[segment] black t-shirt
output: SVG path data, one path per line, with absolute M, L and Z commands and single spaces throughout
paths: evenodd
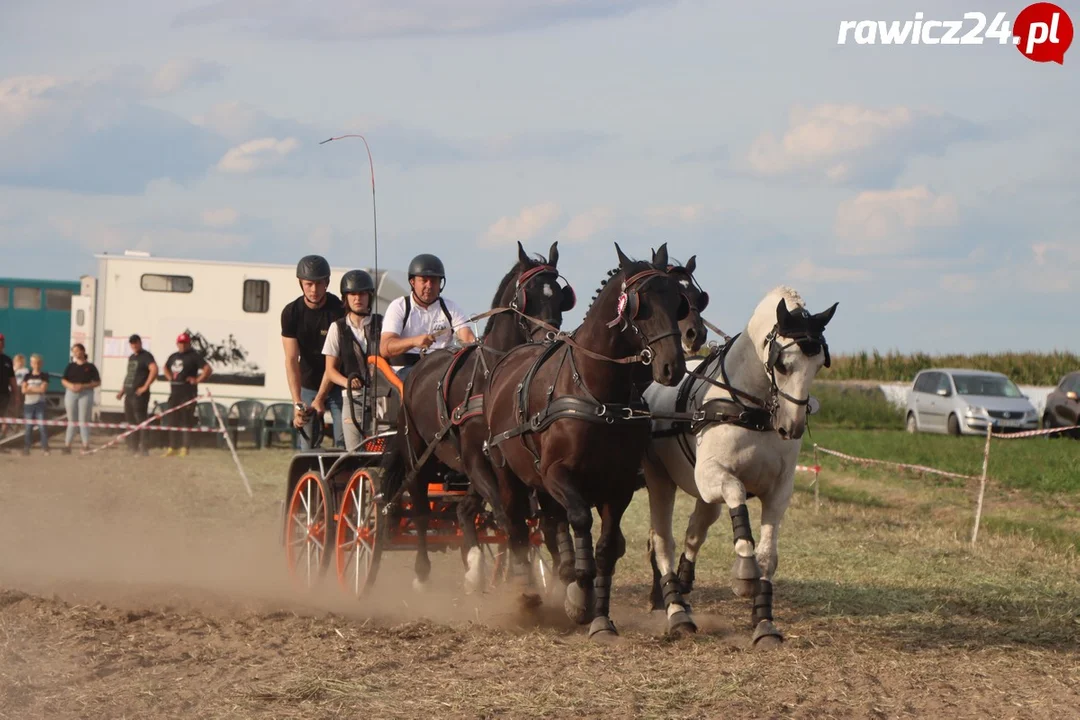
M 63 375 L 63 379 L 73 383 L 86 384 L 93 382 L 100 382 L 100 376 L 98 370 L 93 363 L 87 362 L 81 365 L 72 361 L 66 368 Z
M 6 396 L 10 394 L 11 390 L 11 379 L 15 377 L 12 358 L 0 352 L 0 396 Z
M 322 381 L 325 369 L 325 358 L 322 354 L 327 332 L 332 323 L 345 316 L 344 309 L 339 298 L 331 293 L 327 293 L 325 302 L 321 308 L 313 310 L 307 307 L 303 295 L 284 307 L 281 316 L 282 337 L 297 339 L 299 346 L 301 385 L 304 388 L 317 391 Z
M 196 377 L 207 363 L 195 350 L 189 350 L 185 352 L 176 352 L 169 356 L 166 366 L 173 374 L 173 378 L 171 382 L 172 388 L 188 385 L 187 379 Z
M 141 387 L 148 381 L 150 372 L 149 365 L 155 362 L 153 355 L 148 351 L 144 349 L 130 355 L 123 386 L 126 391 L 134 391 Z
M 44 400 L 44 395 L 48 390 L 50 379 L 49 373 L 45 372 L 35 373 L 31 371 L 24 377 L 23 382 L 27 387 L 27 391 L 24 395 L 24 402 L 27 404 L 34 404 Z

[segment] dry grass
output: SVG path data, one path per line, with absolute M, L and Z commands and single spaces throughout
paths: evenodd
M 732 553 L 730 527 L 718 523 L 702 555 L 693 602 L 702 632 L 692 639 L 667 639 L 664 620 L 645 611 L 649 575 L 643 549 L 647 496 L 637 496 L 627 519 L 628 553 L 618 567 L 612 612 L 623 636 L 616 646 L 591 644 L 553 605 L 536 616 L 517 613 L 511 597 L 461 598 L 460 564 L 453 554 L 438 558 L 435 577 L 443 584 L 429 599 L 419 598 L 408 588 L 410 555 L 387 556 L 376 599 L 360 605 L 333 592 L 301 597 L 283 587 L 274 535 L 285 453 L 244 453 L 257 497 L 249 502 L 225 455 L 200 452 L 184 465 L 152 458 L 133 469 L 110 458 L 80 463 L 73 459 L 0 457 L 0 545 L 20 550 L 0 557 L 0 718 L 60 717 L 425 717 L 882 717 L 1076 717 L 1080 696 L 1080 565 L 1076 550 L 988 523 L 974 552 L 968 547 L 970 491 L 903 478 L 823 475 L 822 507 L 815 510 L 805 475 L 784 525 L 776 590 L 776 618 L 788 641 L 776 651 L 756 652 L 749 647 L 750 605 L 726 589 Z M 988 518 L 1037 511 L 1041 506 L 996 490 L 987 499 Z M 681 497 L 676 522 L 682 527 L 690 505 Z

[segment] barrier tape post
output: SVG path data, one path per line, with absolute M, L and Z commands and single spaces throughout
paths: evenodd
M 819 493 L 820 467 L 817 444 L 815 442 L 814 449 L 814 484 L 815 513 L 819 512 L 820 506 Z
M 972 548 L 974 549 L 980 524 L 988 472 L 988 463 L 991 441 L 993 434 L 992 423 L 988 423 L 983 462 L 974 524 L 971 541 Z
M 211 393 L 208 389 L 206 394 L 219 425 L 224 436 L 249 497 L 253 497 L 253 493 L 248 479 L 240 461 L 226 425 L 215 402 Z

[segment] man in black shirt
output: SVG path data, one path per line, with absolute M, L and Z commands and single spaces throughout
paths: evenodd
M 158 367 L 154 357 L 150 352 L 143 349 L 141 338 L 137 333 L 129 336 L 129 343 L 132 353 L 129 358 L 126 374 L 121 391 L 117 395 L 117 399 L 124 399 L 125 422 L 131 425 L 138 425 L 147 419 L 150 396 L 149 391 L 158 374 Z M 141 430 L 128 436 L 126 440 L 130 451 L 144 455 L 148 454 L 146 445 L 147 431 Z
M 294 426 L 302 430 L 301 449 L 310 449 L 321 435 L 324 412 L 329 408 L 333 420 L 335 443 L 338 447 L 344 447 L 342 423 L 342 389 L 335 385 L 323 398 L 318 397 L 325 369 L 325 360 L 322 353 L 327 333 L 332 323 L 345 316 L 340 298 L 328 292 L 331 271 L 329 263 L 319 255 L 309 255 L 301 259 L 296 269 L 302 295 L 284 307 L 281 316 L 281 332 L 286 364 L 286 374 L 294 406 Z
M 8 425 L 1 420 L 10 416 L 16 409 L 18 395 L 14 369 L 12 359 L 4 353 L 5 345 L 5 336 L 0 332 L 0 436 L 6 434 Z
M 191 337 L 185 332 L 176 337 L 178 352 L 171 354 L 165 365 L 164 373 L 171 385 L 169 408 L 175 408 L 197 397 L 197 384 L 206 380 L 212 372 L 211 366 L 191 347 Z M 170 444 L 164 456 L 172 456 L 177 449 L 180 456 L 187 456 L 190 442 L 190 432 L 174 429 L 169 432 Z M 165 417 L 171 420 L 170 427 L 177 428 L 187 428 L 194 427 L 196 418 L 196 407 L 193 403 Z

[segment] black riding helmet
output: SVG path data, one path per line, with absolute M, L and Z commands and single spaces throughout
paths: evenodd
M 420 254 L 413 258 L 409 265 L 408 272 L 408 276 L 410 280 L 414 277 L 419 276 L 433 276 L 445 279 L 445 271 L 443 263 L 437 256 L 430 254 Z
M 370 274 L 363 270 L 351 270 L 344 274 L 341 280 L 340 289 L 340 296 L 344 299 L 347 294 L 367 292 L 374 293 L 375 288 L 373 279 Z
M 327 260 L 321 256 L 317 255 L 309 255 L 302 258 L 297 265 L 297 279 L 316 282 L 329 279 L 331 275 L 331 269 Z

